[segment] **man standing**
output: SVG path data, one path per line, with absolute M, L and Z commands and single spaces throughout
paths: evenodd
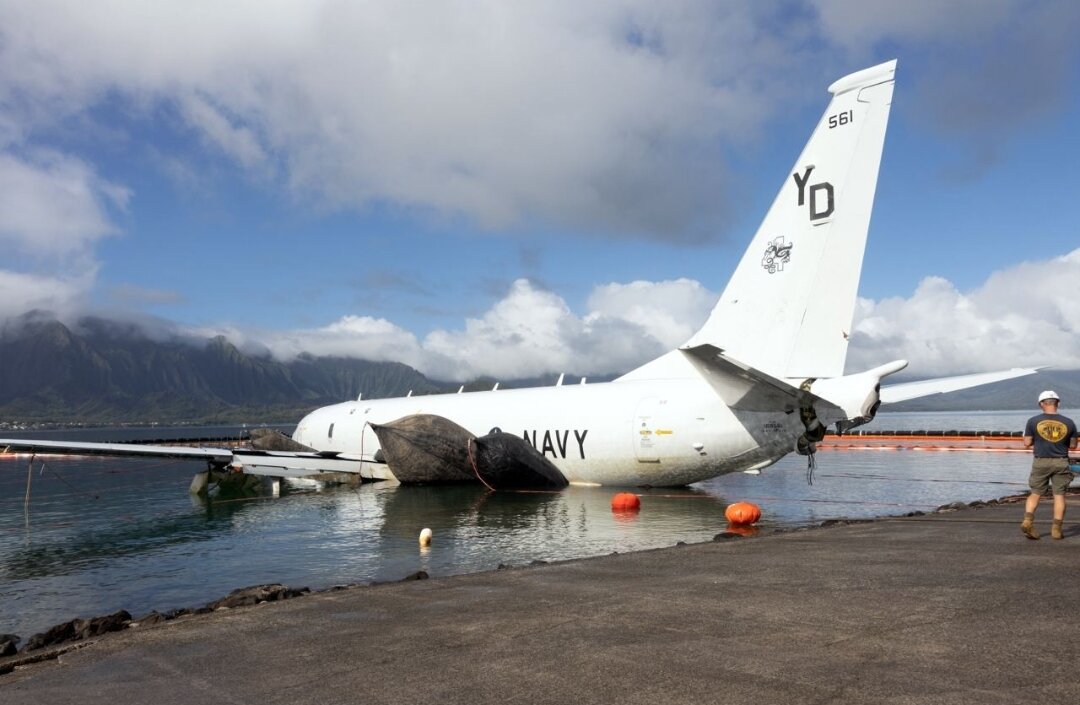
M 1039 395 L 1039 404 L 1042 412 L 1027 421 L 1023 439 L 1025 448 L 1034 446 L 1034 458 L 1029 481 L 1031 492 L 1027 498 L 1021 530 L 1027 538 L 1036 540 L 1041 537 L 1034 527 L 1034 514 L 1041 498 L 1049 486 L 1053 490 L 1053 520 L 1051 534 L 1053 539 L 1063 539 L 1062 528 L 1065 510 L 1065 491 L 1072 478 L 1069 468 L 1068 451 L 1077 447 L 1077 428 L 1072 420 L 1058 413 L 1059 397 L 1055 392 L 1047 390 Z

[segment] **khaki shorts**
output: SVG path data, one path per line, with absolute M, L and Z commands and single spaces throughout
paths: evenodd
M 1032 492 L 1040 495 L 1045 494 L 1047 488 L 1051 486 L 1053 495 L 1063 495 L 1072 479 L 1072 475 L 1069 469 L 1069 464 L 1067 458 L 1034 458 L 1032 469 L 1029 479 L 1029 486 Z

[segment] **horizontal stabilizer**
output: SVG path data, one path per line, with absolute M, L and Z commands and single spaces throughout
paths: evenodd
M 887 404 L 943 393 L 951 392 L 1037 373 L 1039 368 L 1013 368 L 1009 370 L 939 378 L 882 386 L 880 394 L 881 402 Z
M 709 344 L 680 349 L 686 357 L 710 384 L 727 406 L 737 410 L 766 412 L 773 411 L 793 412 L 804 406 L 812 404 L 818 409 L 835 408 L 834 405 L 807 391 L 802 390 L 724 355 L 722 350 Z

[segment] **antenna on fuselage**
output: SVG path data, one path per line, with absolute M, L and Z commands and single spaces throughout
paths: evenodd
M 558 387 L 562 386 L 564 381 L 565 373 L 561 373 L 559 376 L 555 386 Z
M 413 392 L 413 390 L 409 390 L 409 391 L 406 396 L 407 398 L 412 396 Z
M 499 387 L 499 383 L 497 382 L 496 382 L 493 387 L 491 391 L 497 391 Z
M 463 393 L 465 385 L 461 385 L 457 393 L 459 394 Z

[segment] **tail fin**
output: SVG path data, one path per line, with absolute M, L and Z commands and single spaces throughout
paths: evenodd
M 890 61 L 841 78 L 829 87 L 833 97 L 705 325 L 688 341 L 687 346 L 716 345 L 729 356 L 780 378 L 834 377 L 842 375 L 893 89 L 896 61 Z

